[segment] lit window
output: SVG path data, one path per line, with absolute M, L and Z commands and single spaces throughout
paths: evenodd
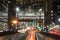
M 53 19 L 53 17 L 50 18 Z
M 50 15 L 53 16 L 53 14 Z

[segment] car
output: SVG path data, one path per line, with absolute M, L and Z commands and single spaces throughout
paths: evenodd
M 49 33 L 57 35 L 60 35 L 60 29 L 53 29 L 49 31 Z

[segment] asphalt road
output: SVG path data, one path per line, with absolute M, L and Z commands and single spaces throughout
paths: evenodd
M 27 36 L 27 33 L 22 34 L 20 33 L 15 33 L 17 34 L 13 34 L 2 36 L 1 35 L 0 40 L 26 40 Z
M 0 36 L 0 40 L 26 40 L 26 39 L 28 35 L 27 33 L 21 33 L 23 34 L 19 33 L 15 33 L 17 34 L 13 34 L 2 36 Z M 39 33 L 36 33 L 36 40 L 56 40 L 56 39 L 49 37 L 43 35 Z
M 36 40 L 57 40 L 55 38 L 49 37 L 46 36 L 39 33 L 36 33 Z

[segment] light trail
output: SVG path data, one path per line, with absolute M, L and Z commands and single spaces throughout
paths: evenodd
M 37 32 L 36 35 L 36 40 L 40 40 L 38 38 Z
M 33 28 L 31 28 L 27 37 L 27 40 L 36 40 L 36 38 L 35 34 L 37 31 Z

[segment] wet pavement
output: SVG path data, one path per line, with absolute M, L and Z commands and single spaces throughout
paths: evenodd
M 26 40 L 27 34 L 28 33 L 23 34 L 17 33 L 16 34 L 12 34 L 4 36 L 2 36 L 1 35 L 0 40 Z
M 16 34 L 4 35 L 5 36 L 0 36 L 0 40 L 26 40 L 28 35 L 28 33 L 14 33 Z M 58 39 L 52 38 L 51 36 L 49 37 L 39 33 L 38 31 L 36 34 L 36 39 L 34 40 L 60 40 Z

